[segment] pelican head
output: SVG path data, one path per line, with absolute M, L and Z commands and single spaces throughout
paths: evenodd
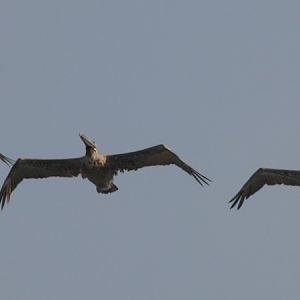
M 93 140 L 89 138 L 85 135 L 83 133 L 79 133 L 79 135 L 81 139 L 84 143 L 86 147 L 86 149 L 95 149 L 95 150 L 97 149 L 97 145 L 96 144 L 94 140 L 93 142 Z

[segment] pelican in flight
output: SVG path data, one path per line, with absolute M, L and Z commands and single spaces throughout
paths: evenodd
M 198 172 L 182 160 L 172 151 L 162 144 L 138 151 L 123 154 L 107 155 L 98 152 L 97 147 L 95 142 L 83 134 L 78 134 L 85 145 L 86 153 L 84 157 L 65 159 L 18 159 L 11 169 L 0 191 L 0 199 L 1 209 L 3 209 L 4 204 L 9 201 L 12 192 L 23 179 L 32 178 L 46 178 L 55 176 L 62 177 L 72 177 L 81 174 L 82 178 L 88 178 L 96 187 L 97 192 L 105 194 L 114 192 L 119 189 L 113 182 L 113 178 L 119 172 L 130 171 L 149 166 L 164 165 L 169 165 L 174 164 L 182 169 L 190 175 L 194 177 L 197 182 L 201 185 L 208 184 L 211 180 Z
M 1 160 L 8 165 L 8 166 L 13 164 L 14 161 L 11 159 L 7 157 L 0 153 L 0 160 Z
M 237 209 L 241 208 L 244 202 L 244 200 L 248 198 L 259 190 L 265 185 L 274 185 L 281 184 L 293 186 L 300 186 L 300 171 L 296 170 L 269 169 L 267 168 L 259 168 L 248 180 L 242 187 L 239 191 L 228 203 L 232 203 L 231 208 L 235 207 L 237 204 Z

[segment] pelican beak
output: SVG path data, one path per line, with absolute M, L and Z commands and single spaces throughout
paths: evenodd
M 97 146 L 94 140 L 93 140 L 89 138 L 85 135 L 83 133 L 79 133 L 79 135 L 82 140 L 86 146 L 86 147 L 91 148 L 95 148 L 96 150 Z

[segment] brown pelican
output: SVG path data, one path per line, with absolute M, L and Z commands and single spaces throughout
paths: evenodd
M 254 173 L 242 187 L 239 191 L 228 203 L 232 203 L 231 208 L 237 205 L 237 209 L 240 209 L 243 204 L 244 200 L 248 198 L 262 188 L 265 184 L 270 185 L 282 184 L 287 185 L 296 186 L 300 186 L 300 171 L 294 170 L 269 169 L 265 168 L 260 168 Z
M 4 204 L 9 201 L 12 192 L 23 179 L 28 178 L 45 178 L 54 176 L 63 177 L 72 177 L 81 174 L 83 178 L 88 178 L 96 187 L 97 192 L 106 194 L 114 192 L 118 190 L 117 186 L 113 182 L 113 178 L 118 172 L 129 171 L 149 166 L 164 165 L 168 165 L 172 164 L 176 165 L 195 178 L 199 185 L 208 184 L 211 180 L 198 172 L 182 160 L 173 152 L 164 145 L 159 145 L 144 149 L 139 151 L 121 154 L 109 155 L 102 154 L 97 151 L 96 143 L 83 134 L 79 134 L 86 147 L 86 153 L 83 157 L 67 159 L 18 159 L 5 180 L 0 192 L 0 198 L 1 208 L 3 208 Z
M 1 160 L 7 164 L 8 166 L 13 164 L 14 161 L 11 159 L 7 157 L 0 153 L 0 160 Z

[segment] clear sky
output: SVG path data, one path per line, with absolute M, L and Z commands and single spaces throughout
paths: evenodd
M 203 299 L 208 300 L 299 299 L 300 295 L 300 188 L 286 187 L 265 188 L 248 200 L 240 211 L 230 210 L 228 202 L 253 172 L 260 167 L 300 169 L 299 109 L 300 105 L 300 44 L 299 1 L 254 0 L 250 1 L 191 1 L 164 0 L 138 1 L 2 0 L 0 6 L 0 26 L 1 48 L 0 64 L 1 128 L 1 152 L 13 158 L 64 158 L 82 156 L 85 149 L 77 134 L 81 131 L 96 140 L 100 150 L 106 153 L 118 153 L 136 150 L 162 143 L 166 144 L 196 169 L 214 181 L 209 187 L 201 188 L 194 179 L 175 167 L 155 167 L 118 175 L 115 180 L 120 190 L 110 195 L 97 194 L 94 186 L 86 180 L 57 178 L 23 181 L 12 195 L 11 201 L 0 214 L 0 298 L 12 300 L 88 299 L 123 300 L 162 300 Z M 3 163 L 0 169 L 0 180 L 4 180 L 9 170 Z

